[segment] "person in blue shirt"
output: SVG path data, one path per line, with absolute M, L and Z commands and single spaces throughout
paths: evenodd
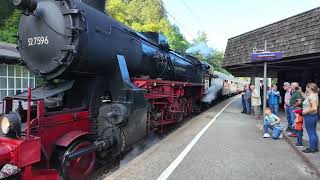
M 245 84 L 243 91 L 241 92 L 242 98 L 242 103 L 243 111 L 240 113 L 246 114 L 247 112 L 247 110 L 245 98 L 246 89 L 246 85 Z
M 269 107 L 270 107 L 273 114 L 278 115 L 279 111 L 279 106 L 281 99 L 280 93 L 277 89 L 277 87 L 278 86 L 274 85 L 270 88 L 272 89 L 268 92 L 268 99 Z
M 282 138 L 283 125 L 280 124 L 280 118 L 271 112 L 271 109 L 267 107 L 265 111 L 264 126 L 263 124 L 264 133 L 263 138 L 268 138 L 270 137 L 269 130 L 270 128 L 272 131 L 272 135 L 271 135 L 273 139 L 277 139 Z
M 247 112 L 246 110 L 247 115 L 248 114 L 251 114 L 251 99 L 252 93 L 250 89 L 250 85 L 247 85 L 245 89 L 244 98 Z

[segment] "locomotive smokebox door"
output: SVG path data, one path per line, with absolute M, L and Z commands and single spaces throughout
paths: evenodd
M 51 79 L 56 77 L 64 72 L 66 68 L 71 62 L 76 51 L 78 40 L 80 15 L 77 9 L 73 9 L 71 2 L 67 1 L 55 1 L 43 0 L 38 2 L 32 16 L 22 15 L 19 23 L 18 36 L 18 48 L 21 56 L 29 69 L 41 76 L 46 76 L 47 79 Z M 50 74 L 50 76 L 46 75 Z

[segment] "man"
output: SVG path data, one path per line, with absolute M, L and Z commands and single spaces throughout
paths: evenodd
M 289 136 L 294 137 L 296 137 L 296 134 L 294 132 L 294 128 L 291 126 L 294 124 L 296 117 L 295 112 L 293 112 L 297 109 L 301 109 L 302 107 L 302 93 L 301 95 L 299 84 L 297 82 L 293 82 L 292 84 L 291 82 L 292 95 L 290 101 L 290 107 L 291 127 L 291 134 L 290 132 Z
M 246 112 L 247 114 L 251 114 L 251 94 L 250 87 L 248 84 L 245 89 L 244 100 L 245 98 L 246 109 L 247 111 Z
M 242 98 L 242 103 L 243 111 L 240 113 L 246 114 L 247 112 L 246 103 L 245 102 L 245 98 L 246 86 L 245 84 L 243 91 L 241 92 Z
M 288 124 L 288 126 L 286 130 L 287 131 L 291 131 L 293 130 L 292 128 L 292 124 L 293 126 L 291 119 L 291 111 L 292 111 L 290 107 L 290 101 L 292 93 L 290 83 L 288 82 L 284 82 L 283 84 L 283 88 L 286 92 L 285 91 L 284 104 L 284 108 Z
M 251 85 L 250 88 L 252 92 L 251 99 L 251 103 L 253 108 L 254 114 L 256 117 L 256 119 L 260 119 L 260 110 L 261 100 L 260 95 L 257 90 L 256 90 L 254 85 Z
M 280 93 L 281 92 L 277 91 L 277 87 L 278 86 L 274 85 L 270 88 L 272 89 L 268 92 L 268 98 L 269 106 L 273 114 L 277 115 L 278 117 L 279 109 L 280 98 Z

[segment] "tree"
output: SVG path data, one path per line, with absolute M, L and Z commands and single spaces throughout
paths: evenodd
M 194 39 L 193 40 L 193 44 L 197 44 L 203 42 L 203 43 L 207 43 L 208 42 L 207 37 L 207 33 L 206 33 L 203 31 L 199 31 L 197 35 L 199 35 Z
M 134 30 L 140 32 L 158 32 L 164 34 L 167 38 L 171 49 L 181 52 L 185 52 L 189 45 L 181 33 L 178 27 L 171 24 L 167 18 L 165 9 L 162 0 L 126 0 L 128 1 L 120 0 L 108 0 L 108 3 L 106 5 L 106 12 L 111 16 L 126 25 L 130 27 Z
M 7 18 L 11 16 L 11 15 L 14 11 L 14 6 L 12 2 L 12 0 L 0 0 L 0 27 L 2 27 L 4 23 L 7 19 Z
M 193 42 L 191 47 L 187 49 L 187 53 L 192 55 L 200 60 L 204 61 L 208 63 L 213 66 L 214 70 L 222 72 L 229 75 L 231 74 L 224 69 L 223 70 L 222 66 L 224 58 L 224 52 L 216 50 L 208 46 L 207 43 L 208 42 L 207 35 L 205 32 L 199 32 L 197 37 L 191 42 Z
M 20 15 L 20 14 L 19 10 L 15 10 L 11 16 L 7 19 L 2 27 L 0 27 L 0 41 L 6 42 L 9 43 L 16 43 L 16 38 L 13 36 L 17 34 L 18 23 Z

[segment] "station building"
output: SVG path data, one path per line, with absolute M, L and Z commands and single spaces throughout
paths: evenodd
M 320 85 L 320 7 L 304 12 L 280 21 L 231 38 L 228 41 L 225 53 L 225 60 L 223 66 L 235 76 L 244 77 L 263 77 L 263 62 L 253 63 L 251 61 L 251 54 L 257 50 L 264 49 L 266 41 L 267 50 L 272 52 L 279 51 L 283 52 L 283 57 L 280 61 L 268 62 L 268 77 L 278 78 L 278 85 L 281 85 L 285 81 L 298 81 L 303 87 L 309 82 L 314 82 Z
M 25 66 L 19 64 L 20 62 L 20 55 L 17 50 L 15 45 L 0 42 L 0 101 L 1 103 L 3 97 L 20 93 L 27 90 L 28 86 L 30 85 L 33 89 L 36 85 L 36 81 L 37 81 L 34 75 L 27 70 Z
M 4 97 L 9 95 L 13 95 L 27 90 L 28 85 L 35 87 L 36 82 L 36 78 L 27 70 L 25 66 L 20 65 L 20 55 L 16 48 L 16 45 L 0 42 L 0 103 Z M 2 7 L 2 11 L 0 13 L 0 27 L 4 24 L 6 18 L 10 16 L 14 9 L 14 7 L 11 0 L 1 0 L 0 5 Z

